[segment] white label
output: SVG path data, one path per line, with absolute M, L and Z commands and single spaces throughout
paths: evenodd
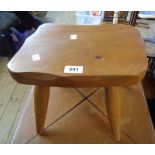
M 71 34 L 70 37 L 71 40 L 76 40 L 77 38 L 77 34 Z
M 64 71 L 64 73 L 83 73 L 83 66 L 65 66 Z
M 32 60 L 35 61 L 39 61 L 40 59 L 40 55 L 39 54 L 36 54 L 32 55 Z

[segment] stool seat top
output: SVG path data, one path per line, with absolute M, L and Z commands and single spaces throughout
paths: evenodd
M 8 64 L 8 68 L 10 73 L 15 80 L 20 83 L 30 84 L 71 87 L 74 86 L 78 87 L 93 86 L 104 86 L 127 85 L 134 84 L 140 81 L 146 73 L 147 67 L 147 61 L 144 42 L 139 33 L 135 28 L 127 25 L 115 24 L 117 25 L 105 24 L 97 26 L 68 25 L 64 25 L 42 24 L 34 34 L 27 38 L 25 42 L 16 55 L 12 58 Z

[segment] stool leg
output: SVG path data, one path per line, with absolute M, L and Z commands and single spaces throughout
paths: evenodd
M 106 93 L 107 111 L 109 119 L 113 133 L 116 140 L 119 141 L 120 139 L 120 129 L 121 113 L 121 107 L 120 100 L 119 87 L 107 87 L 106 89 Z
M 34 105 L 35 111 L 36 125 L 36 129 L 38 134 L 41 135 L 43 132 L 45 121 L 47 111 L 49 96 L 50 88 L 45 86 L 40 86 L 36 85 L 34 89 Z

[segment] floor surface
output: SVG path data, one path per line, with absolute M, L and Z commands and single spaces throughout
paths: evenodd
M 32 91 L 25 108 L 23 113 L 19 124 L 13 139 L 11 143 L 32 143 L 45 144 L 49 143 L 56 144 L 60 144 L 64 143 L 71 144 L 99 144 L 97 143 L 106 144 L 113 144 L 118 143 L 122 144 L 131 143 L 143 143 L 148 144 L 155 143 L 155 135 L 146 103 L 142 88 L 140 84 L 136 84 L 138 85 L 127 87 L 120 87 L 121 105 L 122 112 L 121 127 L 121 137 L 120 141 L 116 141 L 112 133 L 106 109 L 106 93 L 104 88 L 66 88 L 52 87 L 50 91 L 50 96 L 47 115 L 45 124 L 45 128 L 43 136 L 39 136 L 36 132 L 34 111 L 33 90 Z

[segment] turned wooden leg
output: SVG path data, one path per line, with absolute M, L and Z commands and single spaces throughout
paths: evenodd
M 34 89 L 34 107 L 35 111 L 36 125 L 36 129 L 38 134 L 41 135 L 43 132 L 45 121 L 47 110 L 48 105 L 49 95 L 50 88 L 45 86 L 40 86 L 36 85 Z
M 119 87 L 107 87 L 106 90 L 106 99 L 107 111 L 109 119 L 113 133 L 116 140 L 119 141 L 120 139 L 120 126 L 121 122 L 120 124 L 121 118 L 121 109 L 120 98 Z

